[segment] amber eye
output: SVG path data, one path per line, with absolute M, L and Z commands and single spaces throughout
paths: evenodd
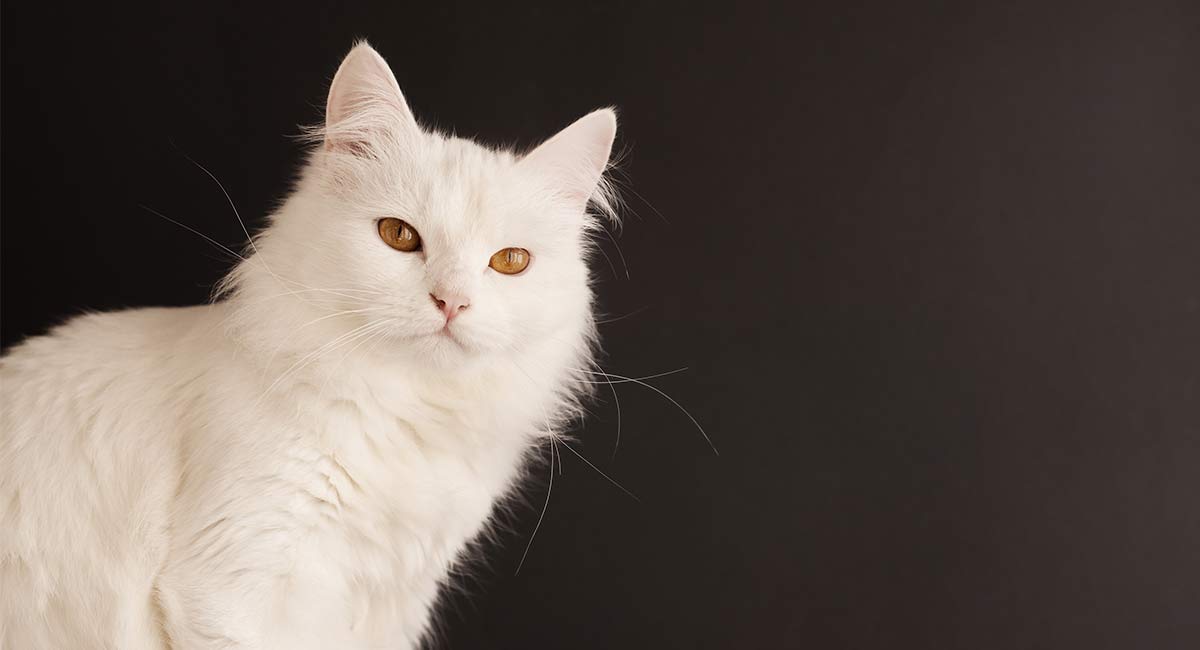
M 378 231 L 382 240 L 394 249 L 405 252 L 413 252 L 421 249 L 421 241 L 420 237 L 414 228 L 402 220 L 394 218 L 385 218 L 378 221 Z
M 497 252 L 491 257 L 489 265 L 492 269 L 504 274 L 517 274 L 525 270 L 528 266 L 530 262 L 530 254 L 528 250 L 521 248 L 512 247 L 503 249 Z

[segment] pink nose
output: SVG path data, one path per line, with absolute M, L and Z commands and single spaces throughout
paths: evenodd
M 431 292 L 429 295 L 435 304 L 444 314 L 448 323 L 462 311 L 469 307 L 469 301 L 463 296 L 452 294 L 447 294 L 445 298 L 440 298 Z

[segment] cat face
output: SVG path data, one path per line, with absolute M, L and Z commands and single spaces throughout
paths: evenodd
M 585 211 L 602 180 L 616 128 L 612 110 L 593 111 L 523 157 L 423 130 L 414 119 L 386 62 L 366 44 L 356 47 L 344 60 L 331 86 L 321 147 L 314 152 L 297 191 L 275 218 L 268 235 L 271 263 L 288 271 L 284 281 L 320 298 L 305 301 L 317 318 L 328 318 L 327 334 L 365 337 L 368 332 L 392 348 L 447 362 L 519 349 L 550 337 L 571 336 L 590 325 L 590 295 L 586 262 L 586 236 L 594 224 Z

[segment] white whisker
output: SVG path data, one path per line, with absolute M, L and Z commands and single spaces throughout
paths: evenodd
M 719 452 L 711 439 L 697 420 L 693 417 L 691 413 L 672 397 L 660 389 L 642 380 L 609 373 L 601 373 L 607 376 L 618 379 L 624 382 L 634 383 L 645 387 L 657 393 L 661 396 L 666 399 L 687 416 L 692 423 L 702 435 L 717 456 L 719 456 Z M 588 370 L 576 369 L 577 371 L 592 374 L 598 374 Z
M 276 346 L 264 367 L 269 368 L 278 354 L 293 338 L 300 331 L 312 325 L 335 317 L 363 313 L 368 313 L 388 310 L 388 306 L 373 306 L 364 308 L 351 310 L 342 310 L 334 312 L 306 322 L 292 329 L 288 336 Z
M 590 373 L 606 377 L 606 381 L 597 382 L 593 382 L 581 379 L 576 380 L 582 383 L 593 385 L 633 383 L 641 381 L 673 375 L 689 369 L 685 367 L 645 376 L 633 378 L 624 378 L 603 372 Z M 596 362 L 592 362 L 594 366 Z M 598 366 L 596 370 L 600 370 Z
M 286 287 L 288 283 L 307 289 L 314 289 L 297 281 L 284 278 L 273 271 L 267 262 L 265 257 L 257 247 L 255 239 L 250 233 L 231 196 L 219 179 L 208 169 L 177 147 L 181 155 L 207 175 L 218 187 L 227 201 L 247 239 L 248 243 L 254 254 L 251 258 L 246 258 L 240 255 L 238 257 L 248 264 L 250 260 L 255 260 L 282 286 Z
M 246 261 L 246 258 L 212 238 L 196 229 L 183 223 L 171 218 L 160 212 L 143 204 L 139 204 L 139 207 L 165 220 L 201 237 L 214 246 L 242 261 Z
M 318 399 L 322 396 L 326 387 L 333 376 L 345 361 L 352 354 L 363 345 L 379 337 L 386 333 L 388 327 L 392 325 L 392 319 L 386 319 L 381 321 L 376 322 L 377 327 L 373 327 L 362 336 L 358 337 L 358 342 L 345 353 L 342 356 L 330 371 L 326 374 L 326 378 L 318 391 Z
M 259 253 L 253 238 L 250 234 L 236 206 L 227 190 L 215 175 L 205 167 L 185 153 L 181 150 L 178 151 L 190 162 L 197 167 L 213 180 L 225 197 L 236 217 L 243 231 L 247 238 L 249 244 L 256 255 Z M 270 272 L 271 272 L 264 259 L 263 266 Z
M 594 249 L 598 251 L 602 254 L 610 268 L 612 272 L 614 277 L 618 277 L 618 273 L 611 259 L 607 254 L 603 247 L 598 243 L 593 243 Z
M 640 499 L 635 495 L 616 481 L 602 471 L 568 444 L 564 441 L 560 441 L 562 445 L 574 454 L 594 470 L 616 487 L 629 496 L 640 503 Z
M 555 447 L 553 443 L 553 438 L 550 438 L 552 444 L 549 449 L 550 453 L 550 462 L 549 483 L 546 498 L 532 533 L 522 555 L 514 575 L 519 575 L 521 569 L 526 559 L 548 509 L 553 486 L 554 470 Z
M 606 324 L 619 321 L 639 314 L 647 310 L 649 308 L 644 306 L 620 316 L 594 320 L 596 324 Z
M 616 241 L 616 240 L 606 227 L 601 226 L 601 229 L 612 243 L 618 254 L 623 266 L 627 280 L 631 278 L 627 264 L 622 251 Z
M 613 396 L 616 410 L 617 420 L 616 431 L 612 459 L 616 457 L 619 447 L 621 436 L 622 417 L 621 412 L 620 401 L 616 389 L 611 380 L 605 377 L 605 382 L 609 387 L 610 391 Z M 593 360 L 589 358 L 588 360 L 599 372 L 603 369 Z M 591 384 L 595 384 L 598 382 L 588 382 L 582 379 L 576 379 L 582 383 Z
M 347 339 L 355 336 L 379 321 L 373 321 L 347 332 L 303 356 L 277 377 L 275 381 L 265 390 L 262 397 L 269 394 L 291 373 L 298 370 L 312 361 L 337 348 Z

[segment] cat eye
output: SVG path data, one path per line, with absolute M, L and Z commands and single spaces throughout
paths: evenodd
M 511 247 L 500 250 L 491 257 L 489 265 L 491 268 L 501 273 L 511 275 L 517 274 L 525 270 L 528 266 L 530 262 L 530 254 L 528 250 L 521 248 Z
M 412 252 L 421 250 L 421 241 L 420 237 L 414 228 L 402 220 L 394 218 L 383 218 L 378 221 L 378 231 L 381 238 L 384 242 L 394 249 L 405 252 Z

